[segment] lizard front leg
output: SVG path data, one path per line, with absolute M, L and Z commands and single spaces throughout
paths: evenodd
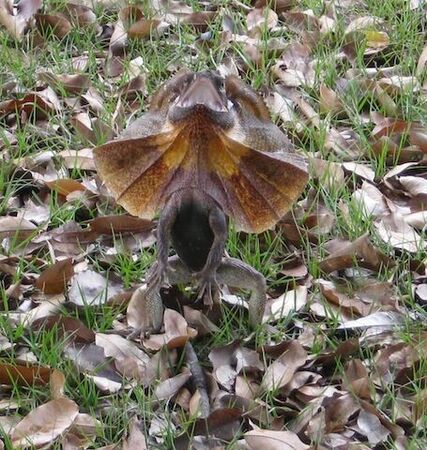
M 167 279 L 168 257 L 171 238 L 171 232 L 173 225 L 178 213 L 178 204 L 175 196 L 172 196 L 166 204 L 160 216 L 157 228 L 157 258 L 156 262 L 152 267 L 147 278 L 147 289 L 153 291 L 153 295 L 156 295 L 155 292 L 160 290 L 163 284 Z
M 227 237 L 227 223 L 226 218 L 223 212 L 219 207 L 215 206 L 211 210 L 209 214 L 209 224 L 213 233 L 214 239 L 206 260 L 204 267 L 198 272 L 193 275 L 199 282 L 199 287 L 198 300 L 203 298 L 205 305 L 212 306 L 214 298 L 218 293 L 217 270 L 221 263 Z

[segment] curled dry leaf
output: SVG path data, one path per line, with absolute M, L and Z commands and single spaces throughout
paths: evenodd
M 389 383 L 395 382 L 402 384 L 413 381 L 416 376 L 415 369 L 426 353 L 427 349 L 427 333 L 422 333 L 414 343 L 408 343 L 402 342 L 380 350 L 377 354 L 375 360 L 375 365 L 378 375 L 382 382 Z
M 23 98 L 8 100 L 0 103 L 0 117 L 10 114 L 18 113 L 21 116 L 23 112 L 28 117 L 33 117 L 37 120 L 42 120 L 47 119 L 48 115 L 60 110 L 60 104 L 56 95 L 52 89 L 49 87 L 42 91 L 28 93 Z
M 46 185 L 52 190 L 65 197 L 71 193 L 77 191 L 85 191 L 86 189 L 81 183 L 73 179 L 69 178 L 64 178 L 51 181 L 46 181 Z
M 325 113 L 329 113 L 334 115 L 342 113 L 344 111 L 344 107 L 337 93 L 333 90 L 328 87 L 322 82 L 319 89 L 320 110 Z
M 369 401 L 371 398 L 369 386 L 370 382 L 368 372 L 366 368 L 363 364 L 361 360 L 357 359 L 351 359 L 347 364 L 345 368 L 345 375 L 343 379 L 343 384 L 349 392 L 358 397 L 365 399 Z
M 396 212 L 395 212 L 383 217 L 381 221 L 374 224 L 378 234 L 385 243 L 399 249 L 405 250 L 412 253 L 416 253 L 425 249 L 426 243 L 421 235 L 416 232 L 417 231 L 407 224 L 402 215 Z
M 156 386 L 154 392 L 154 396 L 158 401 L 162 401 L 167 400 L 176 395 L 181 388 L 190 380 L 192 375 L 190 371 L 185 371 L 171 378 L 166 379 Z
M 222 385 L 226 390 L 231 390 L 238 373 L 235 366 L 236 364 L 235 353 L 239 346 L 239 342 L 234 342 L 230 344 L 212 349 L 208 356 L 213 366 L 213 371 L 212 373 L 216 381 Z
M 46 294 L 58 294 L 63 293 L 66 287 L 67 282 L 71 279 L 74 274 L 73 266 L 71 257 L 57 262 L 42 272 L 36 281 L 35 286 L 39 289 Z
M 360 403 L 349 393 L 336 393 L 331 397 L 326 397 L 323 403 L 325 410 L 325 419 L 326 433 L 343 431 L 345 426 L 349 421 L 350 417 L 360 410 Z
M 151 367 L 149 356 L 140 349 L 132 342 L 118 335 L 97 333 L 96 336 L 96 344 L 103 348 L 106 356 L 114 358 L 116 367 L 123 376 L 137 380 L 137 383 L 147 387 L 155 378 L 156 374 L 155 368 Z
M 141 19 L 131 25 L 128 29 L 127 34 L 129 38 L 134 39 L 142 39 L 149 38 L 153 36 L 159 37 L 169 26 L 169 24 L 159 19 Z
M 34 445 L 40 446 L 51 443 L 71 426 L 78 414 L 78 407 L 76 403 L 68 398 L 63 397 L 49 401 L 45 404 L 38 407 L 32 411 L 14 427 L 10 435 L 12 443 L 15 447 L 26 448 Z
M 273 115 L 278 115 L 282 121 L 285 125 L 290 124 L 295 120 L 295 115 L 292 101 L 282 96 L 277 92 L 270 92 L 265 100 L 268 108 Z
M 326 273 L 353 267 L 355 262 L 362 267 L 378 272 L 385 266 L 392 267 L 395 265 L 394 261 L 378 251 L 371 243 L 367 234 L 366 234 L 352 242 L 348 241 L 337 241 L 331 254 L 320 262 L 319 266 L 322 271 Z
M 84 325 L 83 323 L 73 317 L 63 316 L 59 314 L 36 320 L 32 324 L 32 330 L 37 331 L 45 329 L 48 330 L 52 330 L 52 328 L 56 328 L 60 337 L 77 343 L 87 344 L 95 342 L 95 333 Z
M 203 336 L 212 333 L 216 333 L 219 331 L 219 327 L 209 320 L 207 316 L 200 311 L 189 307 L 184 304 L 184 316 L 189 325 L 193 328 L 197 330 L 199 336 Z
M 70 118 L 70 122 L 79 134 L 81 138 L 91 144 L 95 144 L 101 140 L 105 140 L 106 141 L 112 139 L 114 136 L 114 132 L 108 125 L 104 123 L 101 119 L 97 118 L 92 119 L 87 112 L 81 112 L 74 115 Z
M 92 9 L 88 6 L 81 4 L 69 2 L 64 7 L 63 11 L 73 25 L 79 27 L 85 27 L 92 24 L 96 23 L 96 15 Z
M 59 153 L 59 156 L 62 158 L 64 166 L 68 169 L 77 169 L 89 171 L 95 171 L 96 169 L 93 159 L 92 149 L 85 148 L 80 150 L 65 150 Z
M 60 39 L 65 38 L 73 29 L 72 25 L 68 19 L 63 15 L 58 13 L 54 15 L 52 14 L 37 14 L 35 15 L 37 27 L 42 34 L 47 34 L 51 33 Z
M 0 24 L 4 26 L 10 35 L 18 39 L 22 39 L 24 33 L 30 21 L 34 15 L 42 6 L 42 0 L 21 0 L 14 9 L 11 1 L 7 0 L 0 0 Z
M 255 28 L 260 28 L 260 30 L 266 29 L 272 29 L 277 25 L 278 21 L 278 17 L 276 13 L 272 9 L 268 8 L 254 8 L 247 16 L 247 26 L 249 31 L 251 31 Z
M 269 301 L 267 303 L 263 321 L 279 320 L 288 316 L 292 311 L 297 312 L 306 305 L 308 293 L 306 286 L 297 286 L 295 290 L 287 291 L 279 297 Z
M 166 308 L 164 312 L 163 318 L 165 331 L 164 334 L 153 334 L 147 339 L 145 339 L 143 343 L 145 348 L 152 350 L 159 350 L 163 345 L 167 345 L 168 349 L 180 348 L 184 346 L 188 339 L 195 337 L 197 335 L 197 331 L 188 326 L 187 322 L 182 315 L 172 309 Z M 129 320 L 129 314 L 130 310 L 128 307 L 128 322 Z
M 74 95 L 81 94 L 89 88 L 90 84 L 90 77 L 86 74 L 61 74 L 57 75 L 53 73 L 49 72 L 42 72 L 38 74 L 40 80 L 46 83 L 54 89 L 59 94 L 63 92 L 68 95 Z
M 214 20 L 217 14 L 215 11 L 198 11 L 185 16 L 182 20 L 182 24 L 183 23 L 195 28 L 199 32 L 204 32 L 208 29 L 208 25 Z
M 100 234 L 113 235 L 120 233 L 139 233 L 149 231 L 154 227 L 154 223 L 151 221 L 128 215 L 114 215 L 110 216 L 103 216 L 92 219 L 89 223 L 92 230 Z
M 127 101 L 131 101 L 135 100 L 138 94 L 146 94 L 147 87 L 146 86 L 146 74 L 141 74 L 134 77 L 128 82 L 121 86 L 117 93 L 121 99 Z
M 118 392 L 123 386 L 123 376 L 117 372 L 115 367 L 105 355 L 103 349 L 93 343 L 85 344 L 70 343 L 64 347 L 64 354 L 75 367 L 78 372 L 83 372 L 87 377 L 91 378 L 99 389 L 104 392 Z
M 53 371 L 52 369 L 39 366 L 26 366 L 20 365 L 0 364 L 0 384 L 7 385 L 18 385 L 31 386 L 44 385 L 48 384 L 52 375 Z
M 298 341 L 291 341 L 286 351 L 280 356 L 269 366 L 267 368 L 261 383 L 261 388 L 266 391 L 278 389 L 286 385 L 292 378 L 295 372 L 306 363 L 307 357 L 307 353 Z
M 347 27 L 345 31 L 345 35 L 346 34 L 356 31 L 370 29 L 375 29 L 379 24 L 383 23 L 383 19 L 373 16 L 362 16 L 364 17 L 359 17 L 353 20 Z

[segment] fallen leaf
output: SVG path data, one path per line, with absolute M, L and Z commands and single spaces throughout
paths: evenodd
M 257 450 L 261 448 L 267 448 L 270 450 L 305 450 L 310 448 L 310 446 L 303 443 L 296 434 L 291 431 L 283 431 L 263 430 L 258 428 L 245 433 L 244 438 L 250 449 Z
M 36 281 L 35 286 L 39 289 L 46 294 L 58 294 L 63 293 L 66 287 L 67 282 L 71 279 L 74 274 L 73 266 L 71 257 L 57 262 L 42 272 Z
M 293 377 L 296 370 L 304 365 L 307 359 L 307 353 L 301 345 L 296 341 L 292 341 L 286 351 L 270 365 L 267 367 L 261 383 L 261 389 L 267 391 L 279 389 L 287 384 Z
M 143 424 L 138 420 L 135 415 L 130 421 L 128 435 L 123 441 L 123 450 L 144 450 L 148 449 L 146 438 L 144 434 L 141 429 Z
M 76 403 L 68 398 L 62 397 L 48 402 L 34 409 L 15 426 L 11 434 L 12 444 L 16 447 L 27 448 L 34 445 L 39 446 L 51 443 L 71 426 L 79 411 Z
M 90 270 L 86 270 L 78 273 L 71 278 L 71 285 L 68 292 L 69 301 L 77 305 L 100 305 L 104 303 L 111 297 L 122 291 L 122 286 L 115 282 L 108 280 L 98 273 Z

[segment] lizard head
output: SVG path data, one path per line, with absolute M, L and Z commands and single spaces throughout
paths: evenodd
M 204 122 L 218 125 L 223 128 L 230 128 L 233 124 L 232 104 L 227 97 L 224 78 L 212 71 L 206 71 L 194 73 L 186 71 L 181 73 L 165 84 L 153 98 L 151 104 L 150 110 L 163 110 L 167 111 L 167 116 L 170 122 L 175 126 Z

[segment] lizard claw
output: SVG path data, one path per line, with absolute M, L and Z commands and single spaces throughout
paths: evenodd
M 213 304 L 217 301 L 218 297 L 219 288 L 216 280 L 216 276 L 211 273 L 207 273 L 203 271 L 200 271 L 193 276 L 198 280 L 198 295 L 196 301 L 199 302 L 203 299 L 203 304 L 207 306 L 210 310 L 212 308 Z

